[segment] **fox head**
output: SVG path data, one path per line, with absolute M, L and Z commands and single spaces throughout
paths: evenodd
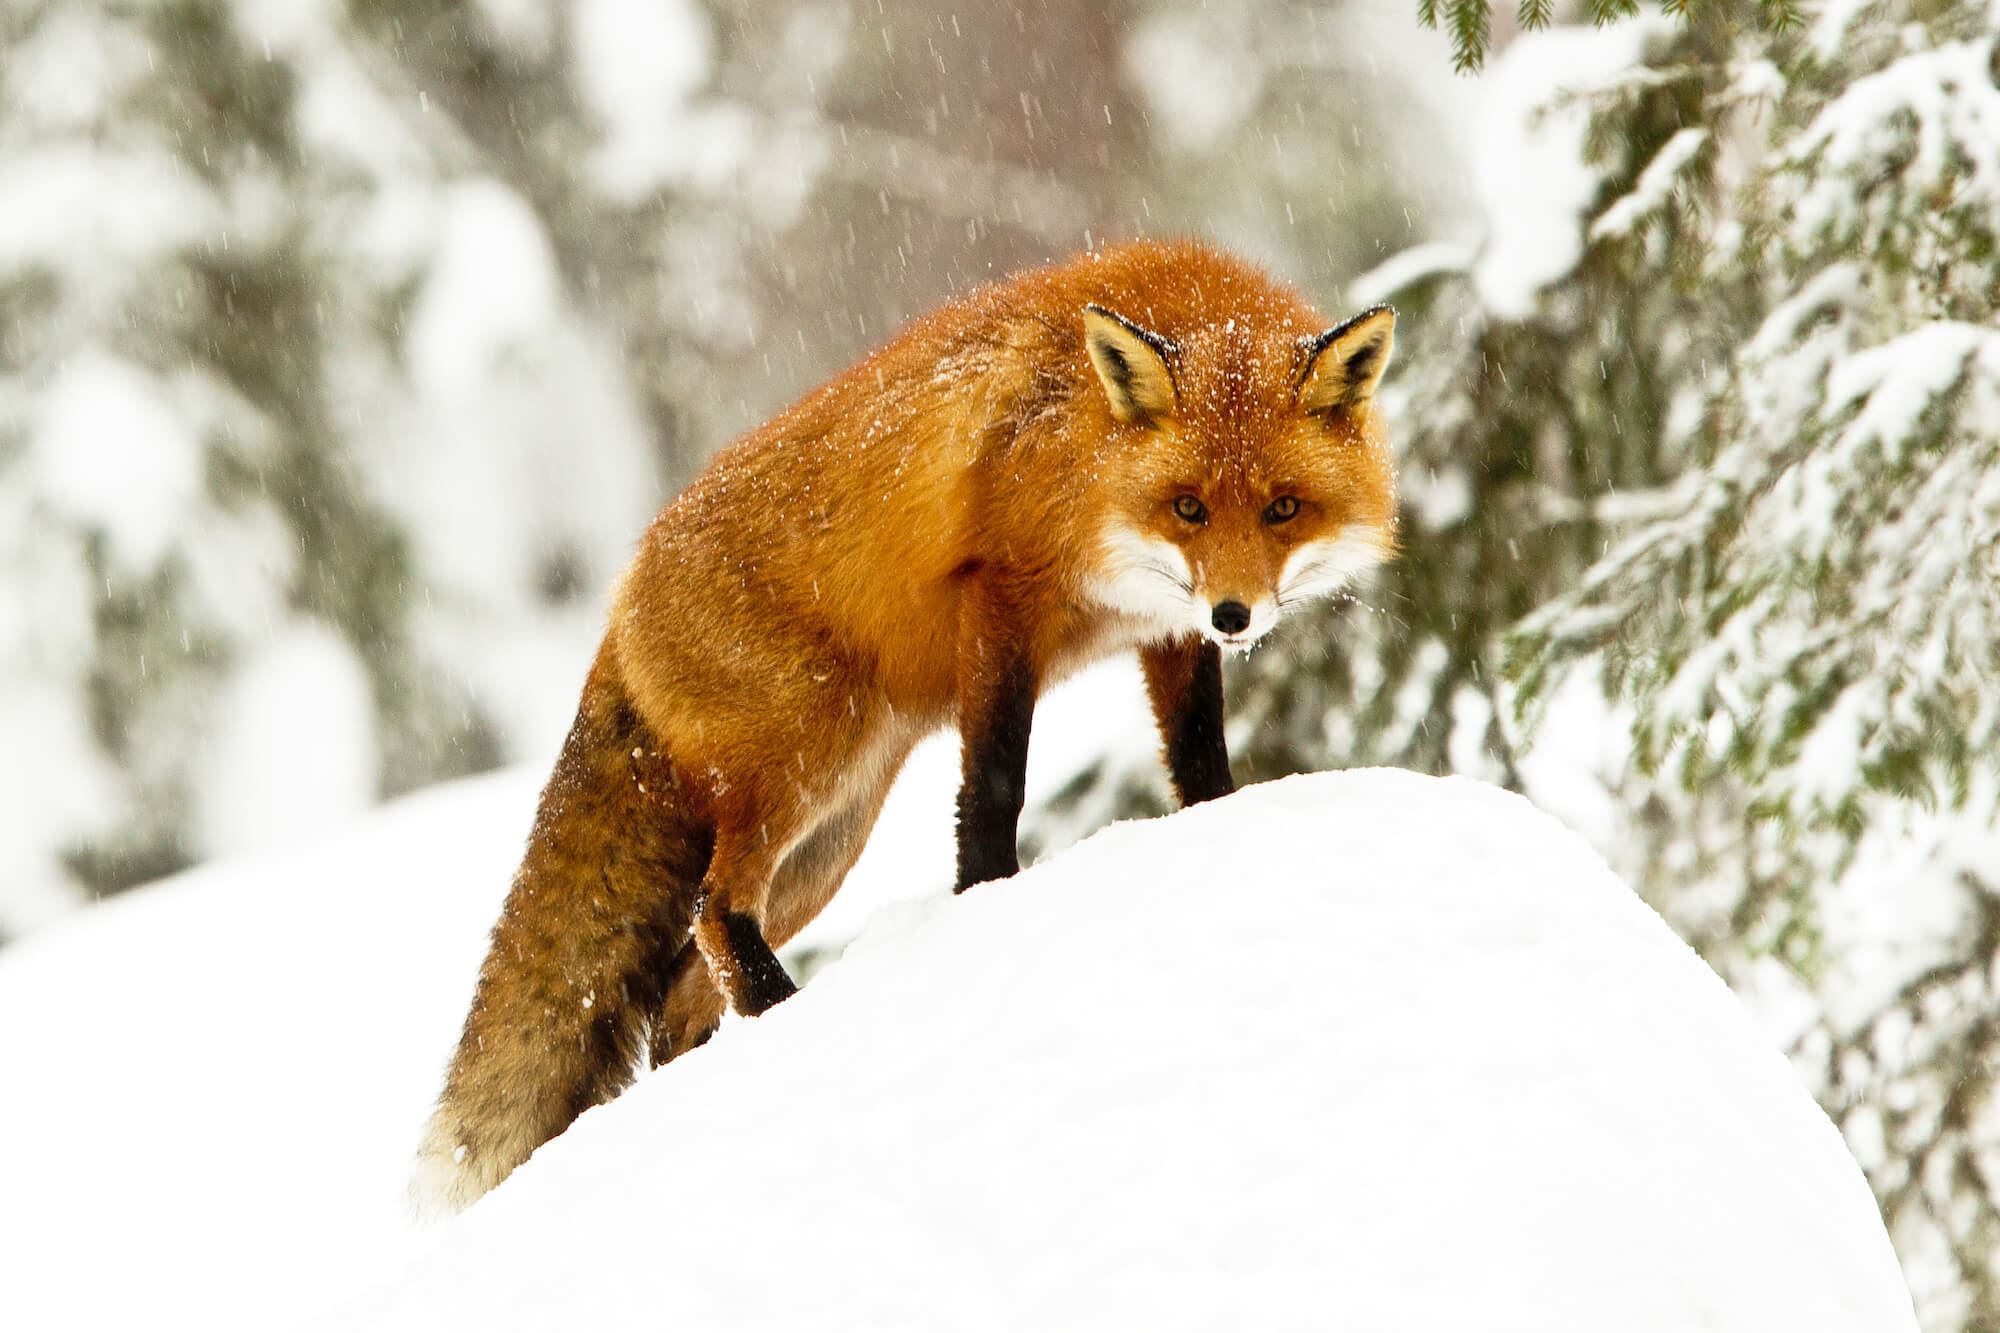
M 1375 394 L 1393 349 L 1394 310 L 1380 305 L 1326 331 L 1300 335 L 1253 316 L 1202 325 L 1170 339 L 1104 306 L 1083 308 L 1084 343 L 1111 420 L 1104 481 L 1109 500 L 1090 591 L 1100 603 L 1151 624 L 1163 635 L 1197 632 L 1226 648 L 1243 649 L 1269 631 L 1284 613 L 1314 597 L 1335 592 L 1393 552 L 1394 502 L 1392 471 L 1375 412 Z

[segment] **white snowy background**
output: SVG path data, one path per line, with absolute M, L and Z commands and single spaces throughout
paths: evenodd
M 538 784 L 573 707 L 608 585 L 645 520 L 710 450 L 934 301 L 994 272 L 1136 230 L 1195 230 L 1248 251 L 1340 311 L 1461 276 L 1482 318 L 1538 322 L 1597 253 L 1671 215 L 1696 158 L 1748 180 L 1759 158 L 1757 117 L 1679 129 L 1622 199 L 1605 201 L 1589 102 L 1671 79 L 1640 63 L 1676 26 L 1662 17 L 1517 36 L 1503 13 L 1487 71 L 1463 78 L 1406 2 L 931 8 L 823 3 L 735 8 L 672 0 L 105 3 L 18 4 L 0 19 L 0 748 L 0 1327 L 260 1328 L 328 1313 L 442 1246 L 367 1309 L 378 1320 L 432 1320 L 460 1274 L 549 1251 L 532 1217 L 441 1240 L 402 1215 L 400 1183 Z M 1589 842 L 1723 968 L 1764 1045 L 1789 1052 L 1896 1213 L 1892 1231 L 1931 1329 L 2000 1316 L 1957 1256 L 1989 1231 L 2000 1144 L 1991 1063 L 1946 1068 L 1943 1112 L 1888 1073 L 1926 1059 L 1929 1018 L 1977 1022 L 1993 976 L 1923 991 L 1949 957 L 1992 957 L 1993 799 L 1867 808 L 1868 835 L 1812 896 L 1810 956 L 1770 939 L 1706 878 L 1683 809 L 1633 795 L 1633 715 L 1583 670 L 1550 695 L 1507 779 Z M 1926 261 L 1947 272 L 2000 217 L 1991 40 L 1932 44 L 1880 5 L 1814 11 L 1809 58 L 1889 48 L 1891 76 L 1866 80 L 1787 151 L 1880 175 L 1872 153 L 1915 164 L 1911 197 L 1957 200 Z M 1135 674 L 1113 665 L 1045 703 L 1035 734 L 1028 840 L 1047 857 L 1160 785 Z M 1858 455 L 1968 380 L 1970 436 L 1996 437 L 1991 337 L 1961 319 L 1872 362 L 1764 341 L 1770 400 L 1807 414 L 1890 387 L 1848 439 Z M 950 737 L 919 750 L 851 883 L 789 957 L 806 974 L 836 958 L 883 904 L 939 894 L 950 873 Z M 629 1160 L 683 1123 L 661 1081 L 589 1120 L 603 1140 L 522 1175 L 551 1222 L 588 1205 L 589 1161 Z M 1304 915 L 1294 933 L 1325 965 L 1272 1004 L 1287 1023 L 1395 1007 L 1387 983 L 1340 988 L 1343 917 Z M 953 930 L 937 907 L 880 919 L 843 984 L 887 1013 L 924 933 Z M 1497 713 L 1478 691 L 1425 701 L 1419 660 L 1399 725 L 1452 737 L 1439 767 L 1497 777 L 1476 738 Z M 1896 244 L 1894 207 L 1800 175 L 1796 247 L 1832 229 L 1854 247 Z M 1863 690 L 1795 763 L 1835 803 L 1867 766 L 1873 702 Z M 1852 1200 L 1830 1248 L 1769 1255 L 1754 1301 L 1821 1299 L 1785 1276 L 1876 1263 Z M 1413 542 L 1465 521 L 1478 491 L 1459 470 L 1414 458 L 1405 472 Z M 1834 518 L 1841 481 L 1805 471 L 1754 520 L 1773 546 Z M 732 1028 L 690 1078 L 778 1089 L 788 1076 Z M 1850 272 L 1813 277 L 1801 319 L 1838 305 L 1858 327 L 1896 303 Z M 1730 1179 L 1746 1208 L 1816 1199 L 1842 1164 Z M 1772 62 L 1736 58 L 1722 93 L 1753 109 L 1780 95 Z M 1327 1052 L 1324 1088 L 1436 1074 Z M 1722 1061 L 1687 1088 L 1717 1111 L 1755 1098 Z M 1412 318 L 1398 358 L 1415 375 L 1444 326 Z M 1162 832 L 1133 864 L 1198 864 L 1205 853 Z M 1971 1148 L 1951 1158 L 1913 1148 L 1941 1115 Z M 1405 613 L 1381 595 L 1346 613 L 1359 637 Z M 1502 1000 L 1438 979 L 1427 1002 L 1473 1010 Z M 996 928 L 1028 970 L 1032 924 L 1014 908 Z M 641 1235 L 661 1201 L 638 1179 L 621 1201 Z M 1127 1092 L 1192 1116 L 1211 1113 L 1134 1075 Z M 1522 807 L 1513 836 L 1574 856 Z M 1233 1168 L 1262 1178 L 1290 1163 L 1277 1143 Z M 1393 409 L 1411 427 L 1431 403 L 1391 384 Z M 1176 941 L 1137 939 L 1146 966 L 1172 967 Z M 1284 839 L 1272 807 L 1231 834 Z M 1066 1023 L 1083 1000 L 1057 994 L 1035 1022 Z M 1232 741 L 1285 746 L 1267 715 Z M 1388 1023 L 1380 1040 L 1434 1041 L 1438 1030 Z M 1354 1146 L 1353 1154 L 1420 1155 L 1407 1139 Z M 1967 617 L 1926 651 L 1966 652 Z M 1881 124 L 1923 128 L 1907 157 Z M 1383 816 L 1367 857 L 1409 826 Z M 1320 744 L 1350 725 L 1333 715 L 1308 727 Z M 1290 671 L 1298 637 L 1259 655 Z M 1703 1170 L 1733 1172 L 1720 1133 Z M 1492 1198 L 1518 1201 L 1536 1162 Z
M 884 910 L 796 1001 L 755 1022 L 731 1021 L 711 1044 L 585 1116 L 461 1220 L 418 1226 L 404 1208 L 402 1171 L 507 869 L 508 830 L 531 808 L 535 775 L 515 771 L 408 798 L 345 834 L 189 874 L 30 941 L 0 976 L 0 1014 L 15 1015 L 89 965 L 115 967 L 122 984 L 73 997 L 70 1023 L 120 1033 L 120 1058 L 73 1069 L 60 1095 L 16 1110 L 9 1127 L 22 1153 L 0 1230 L 14 1267 L 0 1304 L 8 1328 L 480 1328 L 1014 1328 L 1056 1320 L 1135 1328 L 1374 1326 L 1562 1330 L 1914 1330 L 1908 1294 L 1866 1182 L 1831 1124 L 1725 986 L 1575 836 L 1521 798 L 1469 780 L 1366 770 L 1286 779 L 1166 820 L 1123 824 L 991 891 L 949 896 L 950 848 L 927 835 L 946 807 L 922 787 L 904 786 L 849 891 Z M 1133 681 L 1108 672 L 1052 701 L 1049 720 L 1089 736 Z M 13 1020 L 0 1025 L 0 1058 L 61 1065 L 64 1035 Z M 281 988 L 289 999 L 242 1015 L 240 994 Z M 286 949 L 237 950 L 244 929 Z M 106 1254 L 118 1256 L 119 1281 L 96 1280 Z M 135 1009 L 127 985 L 160 997 Z

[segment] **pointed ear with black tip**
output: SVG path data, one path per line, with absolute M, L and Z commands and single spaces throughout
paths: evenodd
M 1306 366 L 1298 393 L 1300 405 L 1311 414 L 1355 407 L 1372 399 L 1392 356 L 1396 315 L 1393 308 L 1385 305 L 1372 308 L 1312 339 L 1308 347 Z
M 1145 423 L 1171 417 L 1177 396 L 1168 357 L 1176 350 L 1171 342 L 1103 307 L 1091 303 L 1083 308 L 1087 350 L 1115 417 L 1124 423 Z

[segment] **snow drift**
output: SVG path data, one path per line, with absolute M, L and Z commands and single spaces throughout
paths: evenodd
M 581 1119 L 463 1218 L 398 1281 L 337 1318 L 338 1328 L 1012 1329 L 1046 1327 L 1631 1330 L 1913 1330 L 1910 1303 L 1870 1193 L 1835 1131 L 1718 979 L 1572 835 L 1519 798 L 1470 782 L 1374 771 L 1275 782 L 1164 820 L 1118 826 L 1038 868 L 957 899 L 895 907 L 797 999 L 718 1038 Z
M 402 1194 L 417 1133 L 459 1026 L 493 916 L 519 853 L 542 775 L 523 769 L 440 787 L 390 805 L 334 837 L 203 867 L 78 913 L 0 951 L 0 1270 L 0 1329 L 25 1333 L 267 1332 L 333 1304 L 397 1268 L 427 1241 L 410 1226 Z
M 28 1333 L 264 1333 L 317 1315 L 390 1277 L 442 1236 L 415 1226 L 405 1199 L 413 1149 L 434 1099 L 554 751 L 523 769 L 434 787 L 366 814 L 349 827 L 199 867 L 73 915 L 0 950 L 0 1067 L 12 1077 L 0 1095 L 0 1330 Z M 852 940 L 874 909 L 921 894 L 948 898 L 955 858 L 951 813 L 960 761 L 949 731 L 919 745 L 894 787 L 867 848 L 832 905 L 785 952 L 801 977 Z M 1136 661 L 1121 658 L 1081 673 L 1040 700 L 1027 796 L 1039 806 L 1107 751 L 1142 760 L 1157 742 Z

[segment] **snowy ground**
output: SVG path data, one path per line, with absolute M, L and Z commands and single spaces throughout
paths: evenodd
M 1087 1326 L 1624 1329 L 1914 1328 L 1875 1205 L 1837 1135 L 1722 985 L 1575 837 L 1519 799 L 1470 782 L 1375 771 L 1287 780 L 1163 821 L 1117 827 L 999 887 L 892 907 L 794 1003 L 720 1037 L 579 1122 L 467 1217 L 426 1233 L 411 1226 L 400 1201 L 410 1155 L 539 776 L 521 771 L 406 800 L 317 851 L 198 871 L 47 932 L 0 957 L 0 1059 L 37 1075 L 0 1109 L 8 1186 L 0 1201 L 0 1328 L 366 1328 L 995 1328 Z M 891 822 L 851 892 L 944 885 L 951 843 Z M 1044 723 L 1052 760 L 1114 695 L 1086 687 L 1071 729 Z M 948 784 L 890 817 L 947 826 Z
M 70 917 L 0 951 L 0 1066 L 15 1072 L 0 1103 L 0 1329 L 36 1333 L 58 1330 L 268 1330 L 327 1307 L 417 1254 L 432 1239 L 411 1225 L 404 1190 L 416 1141 L 465 1010 L 485 940 L 523 845 L 545 764 L 433 789 L 381 809 L 340 834 L 208 865 Z M 956 740 L 947 734 L 918 748 L 843 892 L 788 953 L 838 951 L 874 910 L 903 897 L 947 894 L 952 878 Z M 1044 796 L 1105 748 L 1153 744 L 1137 666 L 1121 661 L 1088 672 L 1051 694 L 1038 710 L 1030 773 L 1030 798 Z
M 1867 1186 L 1833 1129 L 1722 985 L 1574 836 L 1518 798 L 1475 783 L 1376 770 L 1286 780 L 1166 820 L 1117 827 L 993 890 L 894 909 L 796 1003 L 725 1031 L 709 1046 L 583 1119 L 460 1221 L 408 1273 L 339 1313 L 328 1327 L 401 1329 L 692 1328 L 726 1329 L 1327 1328 L 1602 1330 L 1914 1329 L 1908 1298 Z

